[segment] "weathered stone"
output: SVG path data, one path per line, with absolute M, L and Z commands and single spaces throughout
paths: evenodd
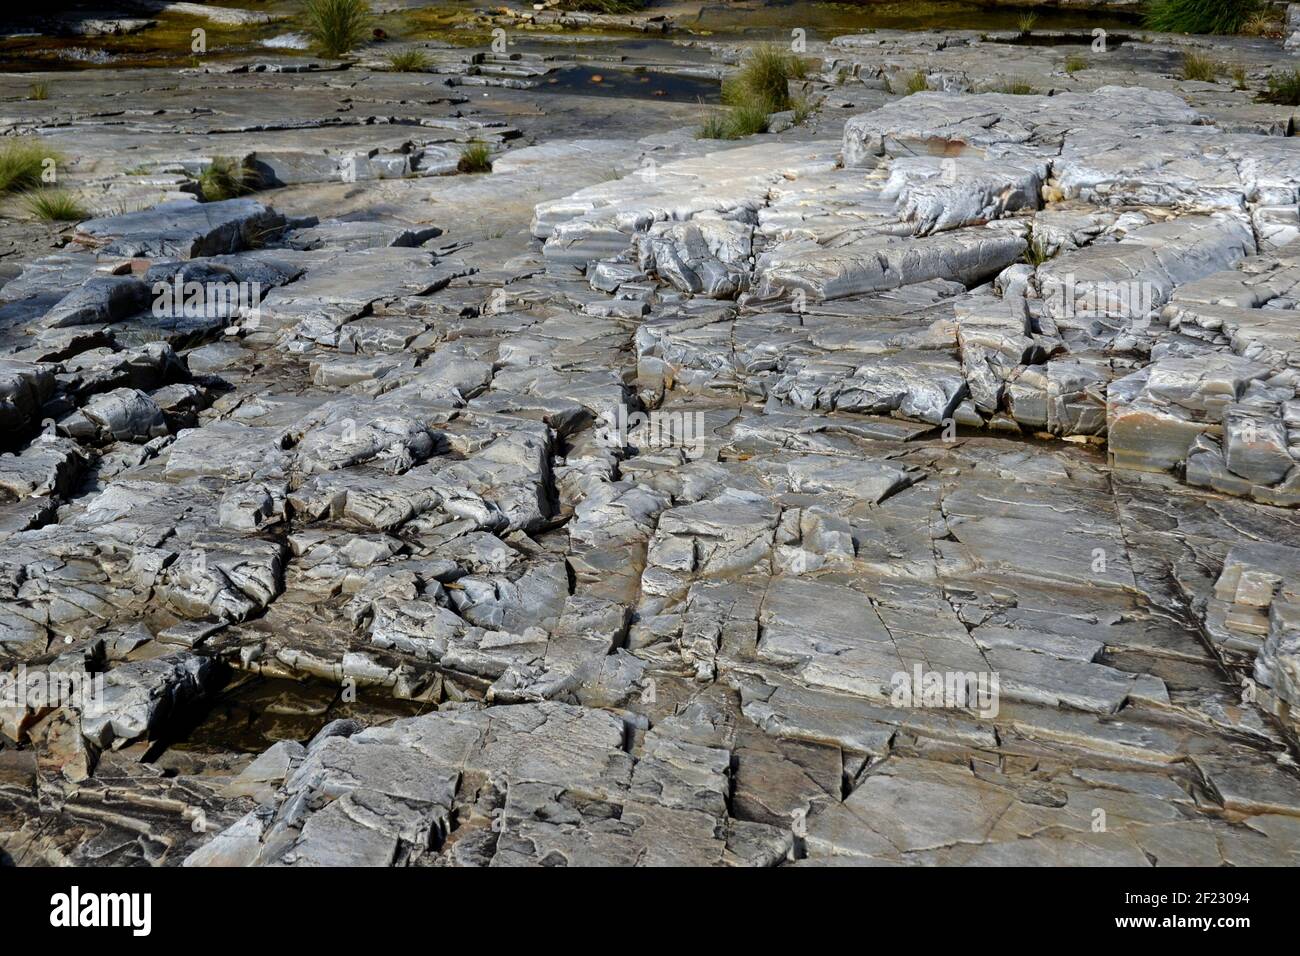
M 229 199 L 210 203 L 167 203 L 150 210 L 82 222 L 73 238 L 80 243 L 114 255 L 173 257 L 185 259 L 238 252 L 283 227 L 284 219 L 252 199 Z
M 97 217 L 62 232 L 13 218 L 0 236 L 0 673 L 103 678 L 107 708 L 0 700 L 0 860 L 51 865 L 1084 865 L 1296 865 L 1300 786 L 1293 762 L 1300 702 L 1300 340 L 1300 163 L 1290 110 L 1240 88 L 1173 77 L 1168 42 L 1130 36 L 1077 70 L 1069 37 L 888 29 L 808 42 L 809 73 L 788 91 L 808 103 L 741 141 L 694 138 L 695 98 L 734 73 L 753 43 L 602 44 L 600 82 L 553 26 L 663 31 L 671 19 L 488 10 L 477 20 L 530 29 L 529 49 L 501 55 L 391 38 L 329 63 L 305 55 L 301 36 L 270 37 L 268 57 L 218 43 L 198 69 L 62 70 L 48 100 L 28 99 L 29 74 L 0 76 L 10 126 L 67 156 L 58 177 Z M 1209 36 L 1192 44 L 1259 86 L 1276 65 L 1275 38 Z M 249 171 L 254 196 L 204 203 L 227 162 Z M 26 47 L 35 60 L 104 53 L 97 41 Z M 461 174 L 469 141 L 488 147 L 491 173 Z M 402 74 L 386 56 L 418 47 L 428 66 Z M 271 15 L 220 7 L 209 15 L 250 24 Z M 975 92 L 1030 82 L 1040 94 Z

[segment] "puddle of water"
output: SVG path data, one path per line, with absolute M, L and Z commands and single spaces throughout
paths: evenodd
M 262 45 L 261 41 L 285 32 L 284 25 L 227 26 L 189 15 L 156 16 L 157 26 L 133 34 L 100 37 L 48 36 L 21 36 L 0 40 L 0 70 L 9 72 L 81 70 L 91 68 L 179 67 L 199 64 L 204 60 L 275 52 Z M 192 31 L 199 28 L 205 31 L 206 54 L 195 58 Z
M 657 72 L 580 66 L 563 69 L 539 79 L 535 88 L 540 91 L 596 96 L 609 96 L 627 98 L 662 99 L 673 102 L 696 102 L 715 103 L 719 101 L 720 85 L 717 81 Z
M 198 720 L 165 745 L 176 750 L 228 751 L 258 754 L 282 739 L 305 743 L 330 721 L 353 716 L 369 725 L 432 710 L 432 705 L 393 699 L 382 691 L 359 690 L 353 702 L 340 700 L 340 686 L 316 680 L 298 681 L 249 675 L 235 675 Z

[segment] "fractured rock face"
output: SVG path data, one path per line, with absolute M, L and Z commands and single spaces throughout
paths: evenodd
M 1018 210 L 1038 208 L 1044 168 L 1026 168 L 983 162 L 965 157 L 940 159 L 925 157 L 898 159 L 890 167 L 890 176 L 881 193 L 884 198 L 896 197 L 895 213 L 902 221 L 913 223 L 915 235 L 924 235 L 997 219 Z
M 621 103 L 618 90 L 671 70 L 679 87 L 729 74 L 746 51 L 728 43 L 624 51 L 619 80 L 580 98 L 565 87 L 571 51 L 483 55 L 423 44 L 429 69 L 403 75 L 365 51 L 349 65 L 226 51 L 196 70 L 64 72 L 54 101 L 24 100 L 26 80 L 0 78 L 15 117 L 82 159 L 61 170 L 81 196 L 114 209 L 61 234 L 10 221 L 0 258 L 0 859 L 58 864 L 299 866 L 836 865 L 1297 865 L 1300 779 L 1292 760 L 1300 710 L 1300 344 L 1300 179 L 1290 114 L 1236 89 L 1168 76 L 1169 50 L 1134 38 L 1082 71 L 1066 69 L 1070 43 L 1013 43 L 994 33 L 878 31 L 811 43 L 809 75 L 790 87 L 812 110 L 740 141 L 694 139 L 695 106 L 672 95 Z M 210 203 L 192 198 L 217 143 L 276 192 Z M 1277 48 L 1269 38 L 1199 38 L 1258 79 Z M 473 137 L 491 149 L 491 173 L 461 175 L 461 149 Z M 1039 95 L 969 92 L 1016 75 L 1044 84 Z M 530 25 L 629 25 L 543 9 Z M 74 677 L 104 685 L 99 701 L 70 700 L 57 688 Z M 57 693 L 11 700 L 19 676 Z M 915 69 L 934 91 L 891 93 Z
M 125 665 L 112 671 L 106 678 L 103 700 L 81 717 L 81 733 L 100 748 L 117 747 L 141 737 L 160 733 L 163 725 L 194 698 L 203 694 L 213 681 L 210 662 L 187 654 L 178 655 Z
M 142 255 L 186 259 L 237 252 L 283 227 L 284 219 L 254 200 L 245 198 L 206 203 L 167 203 L 150 210 L 81 222 L 74 238 L 80 243 L 106 253 L 129 257 Z
M 1088 94 L 1062 94 L 1058 96 L 1027 96 L 996 93 L 974 95 L 951 93 L 923 92 L 897 101 L 877 111 L 850 119 L 844 131 L 844 154 L 846 165 L 869 165 L 873 156 L 887 155 L 976 156 L 991 159 L 1028 155 L 1060 139 L 1072 128 L 1107 130 L 1173 123 L 1193 124 L 1200 116 L 1173 93 L 1125 87 L 1103 87 Z

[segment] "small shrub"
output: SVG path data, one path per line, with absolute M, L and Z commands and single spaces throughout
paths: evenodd
M 754 48 L 742 64 L 738 72 L 723 88 L 723 101 L 729 105 L 741 104 L 748 105 L 750 100 L 756 98 L 765 101 L 768 113 L 790 109 L 789 80 L 807 77 L 808 62 L 773 44 L 763 44 Z
M 1184 53 L 1181 76 L 1185 80 L 1190 80 L 1214 82 L 1222 70 L 1222 65 L 1210 58 L 1191 51 Z
M 36 138 L 24 137 L 0 141 L 0 195 L 36 187 L 41 184 L 41 178 L 47 159 L 54 159 L 57 163 L 61 157 L 45 147 Z
M 75 196 L 63 189 L 50 188 L 34 189 L 27 193 L 24 199 L 24 206 L 31 215 L 42 221 L 54 222 L 81 221 L 90 218 L 90 214 L 80 203 Z
M 429 57 L 420 49 L 411 49 L 402 52 L 391 54 L 387 59 L 390 70 L 397 72 L 421 72 L 427 69 L 430 64 Z
M 929 87 L 927 74 L 922 70 L 917 70 L 906 77 L 898 88 L 891 82 L 891 92 L 899 93 L 901 88 L 901 95 L 905 96 L 927 91 Z
M 43 101 L 48 99 L 49 91 L 48 83 L 41 81 L 30 83 L 27 99 L 35 101 Z
M 305 30 L 323 56 L 338 57 L 349 52 L 363 41 L 368 33 L 367 20 L 371 14 L 366 0 L 308 0 L 305 10 L 307 24 Z
M 728 129 L 729 135 L 724 138 L 734 139 L 765 132 L 769 129 L 769 112 L 764 102 L 752 101 L 732 106 L 728 115 Z
M 198 180 L 202 197 L 206 201 L 218 201 L 237 197 L 252 191 L 255 175 L 240 162 L 231 158 L 217 156 L 200 174 Z
M 986 92 L 990 92 L 1017 95 L 1034 95 L 1039 91 L 1033 86 L 1023 81 L 1015 80 L 993 85 L 986 88 Z
M 721 111 L 708 114 L 697 129 L 695 135 L 697 139 L 725 139 L 727 128 L 725 114 Z
M 1028 245 L 1022 256 L 1022 261 L 1032 266 L 1036 269 L 1052 257 L 1045 241 L 1031 230 L 1028 239 Z
M 1253 36 L 1280 36 L 1284 31 L 1281 21 L 1262 10 L 1251 15 L 1244 21 L 1239 29 L 1240 34 Z
M 490 150 L 486 143 L 479 141 L 471 141 L 462 148 L 458 164 L 458 170 L 463 173 L 483 173 L 490 172 L 492 168 L 491 155 Z
M 794 121 L 801 124 L 811 111 L 806 101 L 792 99 L 789 94 L 789 80 L 807 77 L 809 67 L 806 61 L 773 44 L 763 44 L 753 49 L 736 74 L 722 85 L 721 100 L 728 109 L 708 115 L 697 131 L 697 139 L 735 139 L 768 131 L 771 113 L 792 110 L 795 114 Z
M 725 110 L 708 115 L 697 130 L 696 139 L 714 139 L 733 140 L 768 131 L 770 116 L 765 104 L 755 97 L 747 101 L 735 103 Z
M 1146 28 L 1161 32 L 1213 34 L 1236 34 L 1249 19 L 1260 11 L 1262 4 L 1261 0 L 1148 0 L 1144 20 Z
M 803 125 L 811 116 L 814 111 L 814 108 L 806 97 L 800 97 L 793 100 L 791 106 L 793 113 L 793 123 L 796 125 Z
M 1267 102 L 1281 105 L 1300 106 L 1300 70 L 1295 70 L 1289 73 L 1274 74 L 1269 76 L 1267 82 L 1267 89 L 1262 98 Z

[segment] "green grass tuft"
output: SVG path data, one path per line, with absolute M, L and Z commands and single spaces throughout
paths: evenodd
M 1236 34 L 1262 7 L 1262 0 L 1149 0 L 1145 9 L 1144 21 L 1147 28 L 1161 32 L 1209 34 Z
M 1184 54 L 1181 71 L 1183 80 L 1190 80 L 1214 82 L 1222 71 L 1224 66 L 1211 58 L 1189 51 Z
M 745 101 L 736 101 L 725 110 L 708 115 L 697 130 L 695 138 L 731 140 L 766 132 L 770 123 L 770 115 L 765 102 L 758 98 L 751 98 Z
M 722 87 L 723 102 L 730 106 L 741 105 L 750 106 L 754 100 L 766 102 L 769 113 L 790 109 L 791 104 L 788 85 L 790 80 L 806 78 L 808 71 L 808 62 L 773 44 L 762 44 L 755 47 L 743 62 L 737 74 Z
M 62 189 L 52 188 L 43 188 L 30 191 L 24 197 L 23 204 L 27 211 L 37 219 L 49 222 L 81 221 L 90 218 L 90 214 L 80 203 L 74 195 Z
M 1280 19 L 1262 9 L 1248 16 L 1239 29 L 1240 34 L 1254 36 L 1266 36 L 1281 37 L 1284 32 L 1284 27 Z
M 322 55 L 329 57 L 338 57 L 348 53 L 362 42 L 369 32 L 368 21 L 370 9 L 365 0 L 308 0 L 305 10 L 307 24 L 306 32 Z
M 696 131 L 696 138 L 712 140 L 728 138 L 727 133 L 727 117 L 725 112 L 715 112 L 707 115 Z
M 1022 256 L 1022 261 L 1032 266 L 1036 269 L 1052 257 L 1044 240 L 1035 234 L 1031 228 L 1028 238 L 1028 245 Z
M 806 101 L 792 98 L 789 93 L 789 80 L 806 78 L 810 69 L 807 61 L 774 44 L 762 44 L 755 47 L 744 60 L 736 74 L 722 84 L 721 98 L 726 110 L 707 115 L 695 135 L 701 139 L 735 139 L 768 131 L 771 113 L 793 110 L 795 124 L 803 122 L 811 111 Z
M 1030 11 L 1020 15 L 1018 19 L 1018 27 L 1021 35 L 1028 35 L 1032 30 L 1038 19 L 1037 13 Z
M 755 100 L 748 102 L 736 104 L 731 107 L 728 118 L 729 134 L 726 138 L 734 139 L 765 132 L 769 129 L 769 110 L 766 103 Z
M 20 137 L 0 141 L 0 195 L 37 187 L 41 184 L 46 159 L 53 159 L 57 163 L 62 157 L 45 147 L 36 138 Z
M 47 83 L 43 81 L 38 81 L 30 83 L 27 98 L 28 100 L 37 101 L 43 101 L 48 99 L 49 93 L 49 87 Z
M 1263 95 L 1263 99 L 1267 102 L 1281 105 L 1300 106 L 1300 70 L 1295 70 L 1289 73 L 1273 74 L 1268 77 L 1266 91 Z
M 206 201 L 218 201 L 234 198 L 252 191 L 255 180 L 255 174 L 240 162 L 232 158 L 217 156 L 200 174 L 198 180 L 202 197 Z
M 430 64 L 429 57 L 420 49 L 411 49 L 387 56 L 389 69 L 396 72 L 421 72 L 427 70 Z
M 927 91 L 929 87 L 927 74 L 922 70 L 918 70 L 908 75 L 899 88 L 891 81 L 890 86 L 892 92 L 905 96 Z
M 458 170 L 463 173 L 486 173 L 492 170 L 491 152 L 487 144 L 476 140 L 468 143 L 462 148 L 458 164 Z
M 791 107 L 793 114 L 793 121 L 794 125 L 802 125 L 810 118 L 814 111 L 814 108 L 807 98 L 802 96 L 792 100 Z
M 1023 81 L 1014 80 L 998 84 L 994 84 L 986 87 L 985 92 L 1009 94 L 1014 95 L 1033 95 L 1039 92 L 1033 85 Z
M 1067 57 L 1064 66 L 1065 71 L 1069 74 L 1073 74 L 1089 68 L 1089 64 L 1086 58 L 1081 55 L 1074 54 Z

